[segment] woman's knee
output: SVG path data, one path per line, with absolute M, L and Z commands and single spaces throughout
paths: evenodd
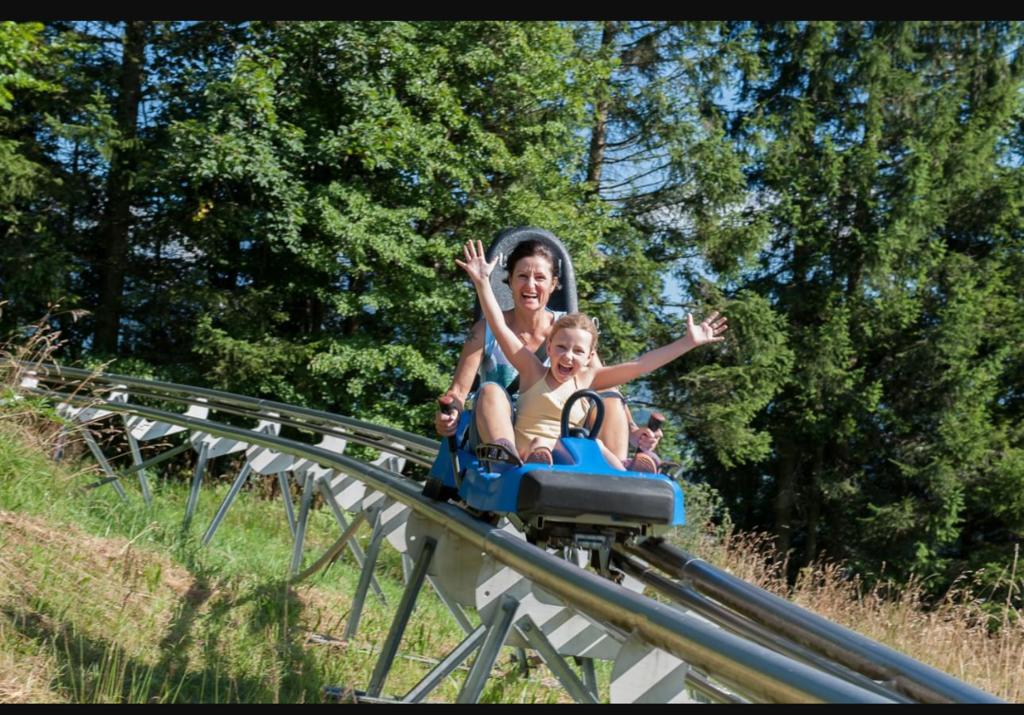
M 614 431 L 622 429 L 628 429 L 628 416 L 625 405 L 625 400 L 618 391 L 604 391 L 601 395 L 604 411 L 602 423 L 602 433 L 610 429 Z M 596 419 L 598 411 L 596 406 L 590 409 L 587 419 L 587 423 L 590 427 Z
M 482 406 L 492 407 L 494 406 L 503 407 L 507 407 L 510 412 L 511 405 L 506 391 L 499 384 L 488 382 L 481 385 L 477 393 L 476 400 L 477 410 Z
M 615 391 L 614 394 L 605 393 L 601 396 L 604 404 L 604 417 L 600 431 L 598 435 L 610 451 L 617 455 L 619 459 L 625 459 L 628 453 L 629 443 L 629 419 L 624 400 L 619 392 Z
M 477 393 L 474 408 L 477 424 L 492 423 L 496 421 L 511 420 L 512 408 L 507 392 L 499 385 L 495 383 L 483 383 Z

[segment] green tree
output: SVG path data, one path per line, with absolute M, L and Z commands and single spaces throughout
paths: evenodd
M 589 309 L 599 316 L 614 357 L 627 357 L 678 337 L 687 311 L 700 315 L 717 308 L 730 314 L 733 326 L 726 351 L 707 349 L 661 369 L 642 385 L 627 387 L 633 397 L 653 401 L 672 416 L 664 448 L 691 462 L 704 456 L 725 470 L 766 459 L 773 445 L 765 428 L 753 426 L 754 417 L 765 409 L 788 376 L 792 359 L 784 324 L 766 300 L 734 283 L 716 282 L 724 263 L 753 250 L 766 234 L 767 221 L 749 208 L 743 149 L 728 137 L 729 112 L 721 98 L 750 44 L 728 35 L 720 23 L 607 21 L 576 26 L 579 51 L 592 60 L 612 63 L 609 80 L 600 87 L 594 106 L 585 181 L 606 204 L 617 223 L 601 242 L 607 260 L 588 279 Z M 728 490 L 732 482 L 716 485 Z
M 183 179 L 183 194 L 195 213 L 182 244 L 210 268 L 201 292 L 199 353 L 204 367 L 223 387 L 253 389 L 366 417 L 425 429 L 432 396 L 443 389 L 471 315 L 472 295 L 453 267 L 459 241 L 472 236 L 486 239 L 509 225 L 534 224 L 552 229 L 568 243 L 584 272 L 597 261 L 593 249 L 603 226 L 603 206 L 572 181 L 580 166 L 583 123 L 595 72 L 575 56 L 571 33 L 553 23 L 321 23 L 253 23 L 226 79 L 210 85 L 205 111 L 175 123 L 172 168 Z
M 674 448 L 688 461 L 690 478 L 718 488 L 741 526 L 771 528 L 796 566 L 822 553 L 847 559 L 860 571 L 955 573 L 966 567 L 998 573 L 1024 529 L 1022 250 L 1021 26 L 1017 23 L 401 22 L 127 22 L 0 23 L 0 295 L 4 328 L 36 319 L 55 298 L 94 314 L 80 323 L 62 323 L 71 357 L 118 358 L 112 367 L 286 400 L 427 431 L 432 397 L 444 387 L 471 318 L 472 292 L 452 264 L 461 242 L 524 223 L 546 227 L 567 241 L 576 264 L 582 307 L 601 318 L 603 353 L 616 360 L 677 336 L 683 313 L 721 310 L 730 316 L 730 339 L 662 369 L 630 391 L 667 409 Z
M 6 331 L 46 313 L 47 305 L 61 298 L 61 278 L 64 272 L 63 252 L 58 242 L 42 228 L 45 223 L 44 214 L 52 208 L 52 198 L 60 180 L 59 171 L 36 135 L 36 129 L 45 119 L 49 107 L 61 90 L 58 80 L 61 63 L 58 54 L 45 40 L 43 24 L 2 22 L 0 26 L 0 246 L 0 299 L 6 302 L 0 324 Z
M 796 565 L 827 552 L 870 572 L 886 561 L 898 571 L 940 572 L 973 563 L 972 524 L 986 522 L 979 510 L 993 492 L 1021 487 L 1015 396 L 1020 319 L 1018 266 L 1020 210 L 1019 145 L 1012 141 L 1021 117 L 1021 27 L 1010 23 L 816 23 L 730 24 L 739 81 L 728 126 L 734 145 L 746 153 L 747 200 L 705 226 L 698 244 L 718 284 L 731 296 L 741 289 L 761 295 L 785 322 L 779 327 L 794 358 L 780 391 L 750 424 L 772 436 L 768 459 L 731 469 L 719 459 L 702 459 L 702 475 L 721 487 L 742 515 L 743 526 L 772 525 L 782 553 L 794 549 Z M 985 533 L 1002 541 L 981 550 L 1003 554 L 1021 534 L 1020 510 L 1008 505 Z M 757 331 L 770 335 L 773 317 L 767 313 Z M 685 283 L 699 291 L 702 277 L 694 276 Z

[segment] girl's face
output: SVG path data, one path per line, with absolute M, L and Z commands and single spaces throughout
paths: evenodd
M 581 328 L 563 328 L 550 336 L 547 350 L 551 366 L 549 371 L 558 383 L 563 383 L 577 375 L 588 366 L 592 356 L 593 337 L 590 332 Z
M 546 307 L 551 294 L 555 287 L 552 267 L 548 259 L 542 256 L 529 256 L 518 260 L 509 276 L 509 284 L 516 307 L 532 310 L 540 310 Z

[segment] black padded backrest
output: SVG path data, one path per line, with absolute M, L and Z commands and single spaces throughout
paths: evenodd
M 551 294 L 548 304 L 549 309 L 569 313 L 578 311 L 578 305 L 574 270 L 568 251 L 558 238 L 546 230 L 534 227 L 516 227 L 501 232 L 490 245 L 486 252 L 487 261 L 492 261 L 499 252 L 503 257 L 490 276 L 491 285 L 502 309 L 507 310 L 514 307 L 510 289 L 505 280 L 507 276 L 507 267 L 503 262 L 519 242 L 531 239 L 540 241 L 550 248 L 557 260 L 556 271 L 559 281 L 559 288 Z M 477 319 L 482 318 L 482 311 L 477 299 L 475 313 Z

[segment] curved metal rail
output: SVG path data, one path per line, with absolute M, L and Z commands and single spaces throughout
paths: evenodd
M 752 700 L 784 702 L 1001 702 L 994 697 L 728 575 L 658 539 L 618 548 L 615 556 L 625 570 L 694 613 L 683 612 L 612 583 L 472 517 L 452 504 L 435 502 L 420 495 L 418 484 L 393 472 L 314 445 L 242 427 L 127 402 L 128 392 L 132 398 L 195 406 L 243 418 L 269 420 L 308 433 L 337 436 L 428 465 L 438 449 L 435 443 L 421 436 L 325 412 L 203 388 L 46 365 L 20 365 L 23 374 L 31 374 L 23 390 L 68 403 L 151 420 L 292 455 L 350 475 L 497 562 L 506 565 L 560 600 L 599 622 L 623 641 L 634 637 L 689 664 L 688 685 L 712 699 L 731 700 L 730 690 Z M 543 653 L 543 642 L 532 639 L 527 624 L 514 630 Z M 383 677 L 375 673 L 367 698 L 379 695 Z M 483 652 L 489 645 L 477 636 L 472 645 Z M 713 686 L 708 676 L 725 688 Z
M 70 388 L 73 392 L 63 393 L 69 396 L 82 384 L 88 382 L 113 394 L 130 390 L 133 396 L 173 402 L 186 405 L 206 407 L 212 411 L 257 419 L 271 418 L 276 422 L 304 431 L 322 434 L 342 432 L 364 446 L 379 448 L 384 440 L 390 440 L 403 445 L 403 455 L 427 466 L 432 464 L 438 445 L 425 437 L 387 426 L 382 426 L 323 411 L 211 389 L 113 374 L 106 374 L 48 364 L 35 365 L 23 364 L 22 369 L 31 371 L 36 379 L 50 384 L 52 392 L 61 394 L 60 387 Z M 114 401 L 101 395 L 97 398 L 108 404 Z
M 786 638 L 868 678 L 885 683 L 894 690 L 916 701 L 929 702 L 1002 702 L 989 694 L 844 627 L 829 621 L 773 594 L 753 586 L 658 538 L 631 545 L 617 546 L 619 553 L 637 556 L 681 583 L 700 592 L 703 596 Z M 651 582 L 651 586 L 666 594 L 672 590 Z

